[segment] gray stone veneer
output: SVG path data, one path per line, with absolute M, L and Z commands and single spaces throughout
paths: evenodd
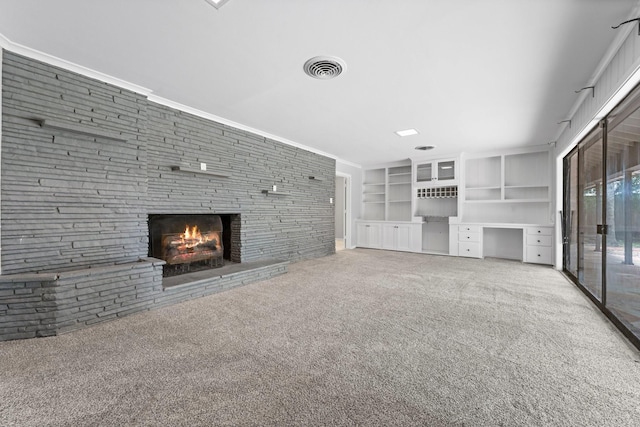
M 161 268 L 148 258 L 148 214 L 171 214 L 238 213 L 241 219 L 232 225 L 241 234 L 235 257 L 244 262 L 267 260 L 295 261 L 334 253 L 334 210 L 328 199 L 334 196 L 335 160 L 148 101 L 145 96 L 4 50 L 2 74 L 2 116 L 0 217 L 1 223 L 0 340 L 48 335 L 204 294 L 204 288 L 222 290 L 222 284 L 194 284 L 187 295 L 162 286 Z M 273 263 L 278 267 L 228 279 L 235 285 L 258 279 L 285 272 L 286 264 Z M 207 171 L 228 177 L 171 169 L 174 165 L 199 170 L 201 163 L 207 163 Z M 275 184 L 283 195 L 263 194 Z

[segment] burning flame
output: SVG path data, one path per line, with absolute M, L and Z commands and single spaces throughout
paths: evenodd
M 189 227 L 187 224 L 185 231 L 181 236 L 182 242 L 187 248 L 191 248 L 206 242 L 210 240 L 207 236 L 203 237 L 199 230 L 197 226 Z
M 199 231 L 197 226 L 193 226 L 191 229 L 187 224 L 183 237 L 185 239 L 199 239 L 201 238 L 201 234 Z

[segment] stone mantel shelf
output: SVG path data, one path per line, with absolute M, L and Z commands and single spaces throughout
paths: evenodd
M 228 178 L 231 176 L 230 175 L 217 172 L 213 172 L 205 170 L 196 169 L 178 165 L 170 166 L 170 167 L 172 171 L 177 171 L 202 174 L 223 178 Z
M 67 132 L 71 132 L 88 136 L 93 137 L 109 139 L 117 141 L 126 142 L 129 138 L 119 134 L 105 130 L 87 126 L 80 124 L 71 123 L 49 119 L 37 119 L 35 120 L 42 129 L 49 129 Z
M 273 194 L 271 195 L 276 195 L 287 196 L 290 194 L 288 193 L 275 191 L 269 190 L 262 190 L 262 193 L 268 195 Z

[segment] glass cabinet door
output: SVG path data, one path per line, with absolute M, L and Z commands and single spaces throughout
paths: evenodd
M 438 162 L 437 167 L 438 181 L 442 181 L 453 180 L 455 179 L 455 161 L 451 160 L 452 161 L 446 161 Z
M 419 182 L 431 182 L 433 177 L 432 170 L 432 164 L 430 163 L 425 163 L 423 164 L 419 164 L 416 169 L 417 173 L 416 181 Z

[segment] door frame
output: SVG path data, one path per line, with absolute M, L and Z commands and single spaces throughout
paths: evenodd
M 352 175 L 336 171 L 336 175 L 345 179 L 345 245 L 345 249 L 353 249 L 355 246 L 355 242 L 353 241 L 352 222 L 353 224 L 352 211 Z

